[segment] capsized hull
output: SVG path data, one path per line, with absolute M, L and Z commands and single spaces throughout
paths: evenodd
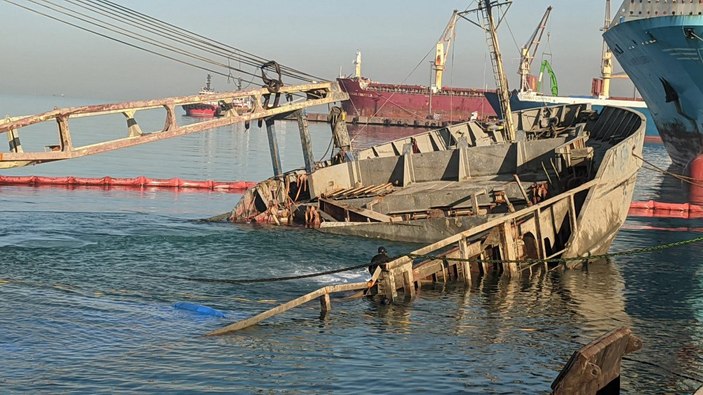
M 603 36 L 621 65 L 645 100 L 664 144 L 674 164 L 684 167 L 703 151 L 703 44 L 700 38 L 703 34 L 703 4 L 683 2 L 679 4 L 656 5 L 658 17 L 630 18 L 627 13 L 616 18 L 615 23 Z M 623 12 L 632 7 L 641 7 L 643 10 L 634 10 L 636 15 L 654 15 L 654 9 L 647 11 L 653 5 L 623 4 Z M 670 15 L 673 9 L 676 15 Z M 683 10 L 687 6 L 691 10 Z

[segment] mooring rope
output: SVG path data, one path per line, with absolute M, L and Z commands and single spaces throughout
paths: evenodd
M 262 278 L 246 279 L 224 279 L 206 278 L 194 277 L 172 276 L 170 277 L 183 280 L 202 282 L 215 283 L 241 284 L 246 283 L 252 283 L 273 282 L 309 278 L 355 270 L 362 268 L 366 268 L 371 264 L 369 263 L 362 264 L 338 269 L 315 273 L 292 276 Z
M 653 163 L 634 153 L 633 152 L 633 156 L 638 159 L 643 161 L 643 162 L 651 167 L 647 170 L 655 171 L 672 177 L 688 184 L 700 187 L 703 187 L 703 183 L 698 180 L 694 178 L 679 174 L 668 171 L 659 167 Z
M 658 368 L 666 372 L 676 376 L 682 378 L 701 384 L 703 384 L 703 376 L 694 377 L 690 375 L 676 372 L 662 365 L 653 362 L 645 361 L 626 356 L 624 356 L 620 359 L 635 362 L 647 365 Z
M 526 263 L 534 265 L 540 263 L 565 263 L 569 261 L 585 261 L 620 256 L 635 255 L 644 253 L 664 250 L 690 244 L 698 243 L 703 241 L 703 236 L 692 239 L 680 241 L 653 246 L 633 249 L 624 251 L 595 255 L 589 255 L 584 257 L 537 259 L 515 260 L 481 259 L 479 258 L 453 258 L 441 256 L 408 254 L 390 258 L 394 260 L 406 256 L 412 259 L 443 260 L 448 261 L 459 261 L 483 263 Z M 198 277 L 170 276 L 172 278 L 189 281 L 213 283 L 240 284 L 274 282 L 317 277 L 332 274 L 350 271 L 368 267 L 371 263 L 365 263 L 359 265 L 351 266 L 333 270 L 292 276 L 260 278 L 244 279 L 223 279 Z
M 466 262 L 483 263 L 526 263 L 530 264 L 543 263 L 564 263 L 572 261 L 587 261 L 620 256 L 628 256 L 651 252 L 660 251 L 685 245 L 697 243 L 703 241 L 703 236 L 696 238 L 663 244 L 654 246 L 637 248 L 629 250 L 603 254 L 582 256 L 578 257 L 566 258 L 532 259 L 518 260 L 485 259 L 477 258 L 457 258 L 441 256 L 408 254 L 408 256 L 414 259 L 421 259 L 440 260 Z

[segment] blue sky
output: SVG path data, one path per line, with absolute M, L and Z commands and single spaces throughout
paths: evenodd
M 332 78 L 338 75 L 341 67 L 344 73 L 351 73 L 356 49 L 362 50 L 364 74 L 374 80 L 386 82 L 427 84 L 430 76 L 429 60 L 419 63 L 436 42 L 454 9 L 466 9 L 472 1 L 366 0 L 348 1 L 296 0 L 244 1 L 206 0 L 114 0 L 125 6 L 255 54 L 322 77 Z M 0 52 L 4 55 L 0 67 L 0 92 L 15 94 L 53 94 L 110 100 L 142 99 L 192 94 L 198 91 L 204 82 L 206 72 L 147 54 L 32 13 L 0 0 L 0 12 L 3 22 L 0 26 Z M 554 7 L 549 24 L 550 40 L 544 39 L 533 68 L 538 68 L 539 53 L 550 49 L 562 94 L 589 94 L 591 78 L 598 75 L 602 39 L 600 29 L 603 23 L 604 1 L 590 0 L 515 0 L 499 33 L 505 66 L 513 88 L 517 85 L 518 46 L 525 44 L 549 4 Z M 494 88 L 483 32 L 463 21 L 457 28 L 457 37 L 448 61 L 445 85 Z M 614 93 L 632 94 L 631 83 L 617 81 Z M 213 82 L 217 90 L 235 89 L 222 77 L 214 77 Z M 34 7 L 27 0 L 11 0 Z M 58 4 L 64 0 L 50 0 Z

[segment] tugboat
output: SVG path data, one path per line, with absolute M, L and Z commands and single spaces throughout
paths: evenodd
M 215 101 L 211 101 L 209 102 L 204 102 L 184 105 L 182 106 L 186 114 L 186 116 L 203 118 L 210 117 L 214 117 L 219 115 L 220 109 L 219 104 Z M 199 93 L 199 95 L 204 96 L 210 95 L 216 93 L 211 88 L 211 75 L 208 73 L 205 87 L 203 87 Z

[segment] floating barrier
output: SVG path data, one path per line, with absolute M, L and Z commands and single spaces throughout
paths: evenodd
M 638 217 L 676 218 L 689 219 L 698 219 L 703 218 L 703 206 L 687 203 L 669 203 L 650 200 L 645 202 L 632 202 L 628 214 L 629 216 Z
M 646 230 L 662 232 L 662 231 L 675 232 L 694 232 L 703 233 L 703 227 L 663 227 L 647 225 L 640 225 L 626 224 L 621 227 L 622 230 Z
M 663 142 L 661 136 L 658 135 L 654 136 L 649 135 L 645 135 L 644 141 L 646 142 L 644 143 L 659 144 L 663 144 Z
M 172 306 L 177 309 L 195 312 L 199 314 L 213 316 L 222 318 L 226 317 L 224 313 L 220 311 L 210 307 L 189 302 L 177 302 Z
M 245 181 L 221 182 L 210 180 L 201 181 L 185 180 L 180 178 L 160 179 L 141 176 L 133 178 L 115 178 L 107 176 L 102 178 L 66 177 L 22 176 L 0 176 L 0 185 L 54 186 L 92 186 L 109 187 L 144 188 L 150 187 L 184 189 L 186 188 L 231 191 L 243 191 L 256 185 L 256 183 Z

